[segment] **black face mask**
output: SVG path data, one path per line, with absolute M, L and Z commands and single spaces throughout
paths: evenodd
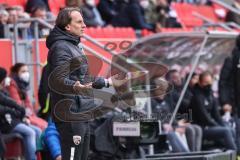
M 210 94 L 212 89 L 212 85 L 210 84 L 208 85 L 202 86 L 202 90 L 207 94 Z

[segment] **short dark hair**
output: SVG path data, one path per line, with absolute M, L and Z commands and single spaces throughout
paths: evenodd
M 236 45 L 239 49 L 240 47 L 240 34 L 239 34 L 236 39 Z
M 169 81 L 171 77 L 172 74 L 177 72 L 178 74 L 178 70 L 174 69 L 172 69 L 168 71 L 165 77 L 167 81 L 168 80 Z
M 47 11 L 47 10 L 46 6 L 42 5 L 44 6 L 33 6 L 31 9 L 31 14 L 34 15 L 35 14 L 37 10 Z
M 24 63 L 16 63 L 15 65 L 11 67 L 10 72 L 11 70 L 11 74 L 18 74 L 19 70 L 24 66 L 26 66 L 26 64 Z
M 56 26 L 62 30 L 66 31 L 65 30 L 65 28 L 69 23 L 70 25 L 71 19 L 72 21 L 71 14 L 74 10 L 75 11 L 79 12 L 81 15 L 81 12 L 80 8 L 76 7 L 67 7 L 61 10 L 60 11 L 57 17 L 56 22 Z
M 199 76 L 199 81 L 202 82 L 202 81 L 206 76 L 210 76 L 213 77 L 212 73 L 209 71 L 206 71 L 202 72 Z

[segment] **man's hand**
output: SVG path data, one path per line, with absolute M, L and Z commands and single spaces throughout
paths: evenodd
M 62 158 L 60 154 L 59 156 L 57 156 L 55 160 L 62 160 Z
M 173 131 L 173 129 L 171 125 L 169 124 L 163 124 L 163 127 L 164 131 L 168 133 L 168 132 Z
M 28 125 L 32 124 L 31 123 L 29 118 L 28 117 L 24 117 L 23 120 L 23 122 L 27 124 Z
M 223 107 L 223 111 L 226 112 L 230 112 L 231 114 L 232 110 L 232 106 L 229 104 L 225 104 Z
M 73 89 L 75 92 L 80 94 L 81 93 L 87 93 L 88 89 L 92 88 L 92 83 L 90 83 L 83 85 L 78 81 L 75 81 L 77 82 L 73 85 Z

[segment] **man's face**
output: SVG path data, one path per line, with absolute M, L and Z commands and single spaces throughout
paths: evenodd
M 174 85 L 175 86 L 181 86 L 182 84 L 182 82 L 180 74 L 177 72 L 175 72 L 171 74 L 170 80 Z
M 18 19 L 17 11 L 15 10 L 10 10 L 9 12 L 9 16 L 8 23 L 15 23 Z
M 6 24 L 8 20 L 9 16 L 7 14 L 4 14 L 0 15 L 0 20 L 2 24 Z
M 204 77 L 203 78 L 200 82 L 199 80 L 199 84 L 202 88 L 209 85 L 213 85 L 212 84 L 213 79 L 212 79 L 211 75 L 207 75 Z
M 71 16 L 72 20 L 71 20 L 70 24 L 69 24 L 65 27 L 66 31 L 67 31 L 72 34 L 80 37 L 83 36 L 84 31 L 86 27 L 85 23 L 84 23 L 82 15 L 77 11 L 73 11 L 71 14 Z
M 46 19 L 46 10 L 42 9 L 37 9 L 33 15 L 33 17 L 44 19 Z

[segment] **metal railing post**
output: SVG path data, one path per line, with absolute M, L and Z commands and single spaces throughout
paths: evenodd
M 34 29 L 35 45 L 35 54 L 37 67 L 36 65 L 37 75 L 36 79 L 37 77 L 37 82 L 38 86 L 40 82 L 41 73 L 40 69 L 41 71 L 40 60 L 39 45 L 39 31 L 38 22 L 35 21 L 34 24 Z
M 14 53 L 12 55 L 12 62 L 14 65 L 17 61 L 18 49 L 18 26 L 17 25 L 19 24 L 15 23 L 14 22 L 13 28 L 14 26 Z

